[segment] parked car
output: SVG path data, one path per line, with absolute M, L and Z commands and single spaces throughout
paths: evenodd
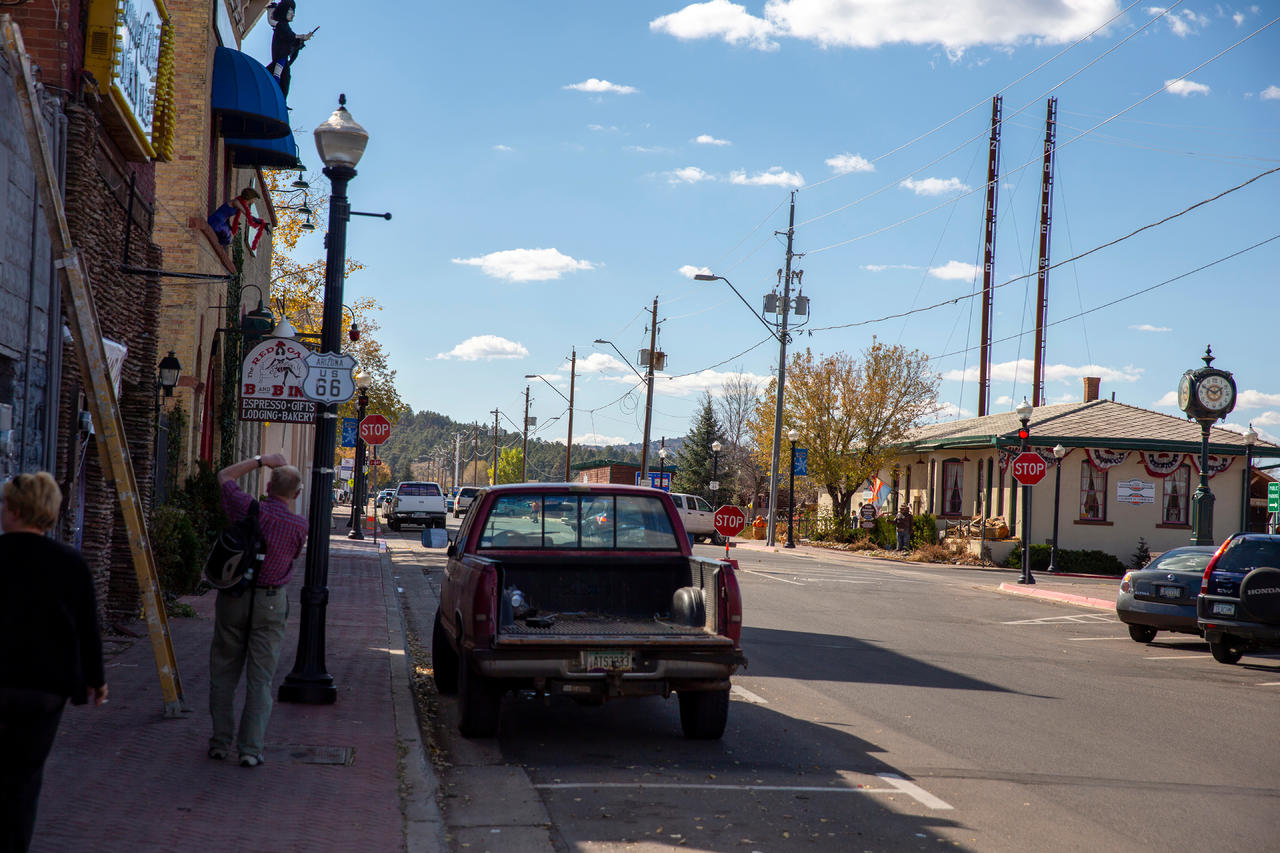
M 1195 634 L 1201 633 L 1197 623 L 1196 600 L 1205 568 L 1217 549 L 1213 546 L 1184 546 L 1164 552 L 1142 569 L 1128 572 L 1122 577 L 1116 603 L 1117 616 L 1127 625 L 1131 638 L 1138 643 L 1150 643 L 1159 631 Z
M 664 492 L 622 484 L 513 484 L 482 490 L 449 547 L 431 641 L 435 683 L 442 694 L 459 694 L 459 729 L 465 737 L 492 737 L 499 727 L 503 695 L 510 690 L 534 690 L 543 697 L 563 696 L 589 706 L 624 697 L 678 695 L 682 731 L 688 738 L 717 739 L 723 734 L 729 708 L 730 676 L 747 661 L 740 648 L 742 617 L 738 585 L 732 564 L 693 556 L 674 504 Z
M 723 544 L 723 538 L 714 530 L 714 510 L 704 498 L 689 494 L 672 493 L 671 497 L 679 513 L 687 533 L 692 535 L 695 540 L 703 539 L 717 545 Z
M 446 515 L 443 491 L 438 483 L 427 481 L 407 481 L 398 484 L 388 512 L 387 524 L 390 529 L 397 531 L 405 524 L 419 524 L 425 527 L 444 528 Z
M 479 492 L 479 487 L 461 487 L 455 499 L 453 510 L 453 514 L 455 518 L 459 517 L 466 512 Z
M 394 489 L 385 489 L 380 491 L 375 501 L 375 511 L 383 509 L 384 513 L 389 510 L 391 500 L 394 496 Z
M 1221 663 L 1236 664 L 1244 653 L 1270 649 L 1280 649 L 1280 535 L 1236 533 L 1223 543 L 1204 570 L 1197 605 L 1198 624 L 1209 643 L 1214 658 Z

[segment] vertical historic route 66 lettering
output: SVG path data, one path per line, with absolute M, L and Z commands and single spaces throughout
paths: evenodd
M 304 394 L 310 399 L 322 404 L 332 404 L 344 402 L 354 396 L 355 388 L 353 376 L 356 361 L 352 355 L 341 353 L 320 353 L 310 352 L 305 359 L 307 373 L 302 384 Z

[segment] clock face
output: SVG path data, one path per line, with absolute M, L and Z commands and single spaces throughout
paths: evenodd
M 1184 374 L 1180 381 L 1178 389 L 1178 408 L 1185 411 L 1190 403 L 1191 391 L 1191 378 L 1189 374 Z
M 1220 412 L 1229 409 L 1233 402 L 1234 393 L 1231 384 L 1226 378 L 1216 375 L 1210 375 L 1199 382 L 1196 392 L 1200 404 L 1210 411 Z

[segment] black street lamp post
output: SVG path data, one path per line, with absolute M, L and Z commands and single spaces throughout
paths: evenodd
M 790 468 L 788 498 L 787 541 L 784 548 L 795 549 L 794 532 L 794 494 L 795 472 L 795 456 L 796 442 L 799 437 L 798 431 L 794 428 L 788 431 L 788 438 L 790 442 Z
M 665 463 L 668 453 L 667 449 L 665 447 L 661 447 L 658 452 L 658 454 L 660 461 L 660 471 L 657 485 L 659 489 L 664 489 L 665 473 Z M 669 489 L 664 490 L 669 491 Z
M 718 458 L 723 445 L 716 439 L 711 445 L 713 453 L 713 466 L 710 487 L 713 503 L 717 504 L 716 508 L 718 509 L 718 495 L 719 491 L 718 470 Z
M 1212 367 L 1213 357 L 1211 347 L 1207 347 L 1203 359 L 1205 367 L 1184 372 L 1178 387 L 1178 404 L 1189 419 L 1197 420 L 1201 428 L 1200 478 L 1198 486 L 1192 498 L 1192 545 L 1213 545 L 1213 520 L 1214 496 L 1209 486 L 1208 444 L 1213 423 L 1224 418 L 1233 410 L 1236 400 L 1236 385 L 1230 372 Z
M 1030 547 L 1031 501 L 1031 487 L 1024 484 L 1021 488 L 1022 533 L 1021 538 L 1022 560 L 1022 572 L 1018 583 L 1026 585 L 1036 584 L 1030 568 L 1031 558 Z M 1029 423 L 1033 408 L 1025 398 L 1015 411 L 1022 425 L 1019 431 L 1020 452 L 1026 452 L 1029 435 Z
M 1253 448 L 1259 436 L 1250 423 L 1247 430 L 1244 434 L 1246 449 L 1242 503 L 1240 532 L 1248 532 L 1250 495 Z
M 364 470 L 366 454 L 365 442 L 357 431 L 354 465 L 355 480 L 352 497 L 352 511 L 348 539 L 363 540 L 364 507 L 365 503 L 364 497 L 365 481 Z M 371 383 L 371 377 L 362 371 L 358 371 L 353 378 L 358 390 L 357 409 L 357 424 L 363 421 L 366 415 L 368 402 L 368 388 Z
M 1053 448 L 1053 454 L 1055 458 L 1055 495 L 1053 519 L 1053 533 L 1050 563 L 1047 570 L 1051 573 L 1058 571 L 1056 563 L 1058 552 L 1060 493 L 1061 471 L 1062 460 L 1067 453 L 1067 449 L 1063 445 L 1059 444 Z
M 325 620 L 328 597 L 329 520 L 336 435 L 336 405 L 318 404 L 313 459 L 304 583 L 301 593 L 301 613 L 298 648 L 294 666 L 279 689 L 279 701 L 309 704 L 333 704 L 338 693 L 325 664 Z M 316 145 L 331 184 L 329 231 L 325 239 L 327 254 L 321 336 L 321 352 L 337 352 L 340 348 L 347 223 L 351 212 L 346 190 L 368 141 L 368 133 L 354 121 L 345 106 L 345 95 L 340 96 L 338 109 L 314 131 Z

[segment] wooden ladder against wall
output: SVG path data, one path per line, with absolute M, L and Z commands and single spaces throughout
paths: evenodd
M 124 427 L 116 397 L 86 270 L 71 238 L 48 138 L 39 112 L 34 78 L 19 27 L 8 14 L 0 17 L 4 43 L 19 100 L 40 197 L 45 212 L 57 269 L 61 271 L 63 304 L 73 334 L 74 348 L 93 420 L 102 467 L 114 481 L 127 533 L 162 691 L 164 717 L 176 717 L 188 711 L 183 694 L 141 500 L 126 441 Z

